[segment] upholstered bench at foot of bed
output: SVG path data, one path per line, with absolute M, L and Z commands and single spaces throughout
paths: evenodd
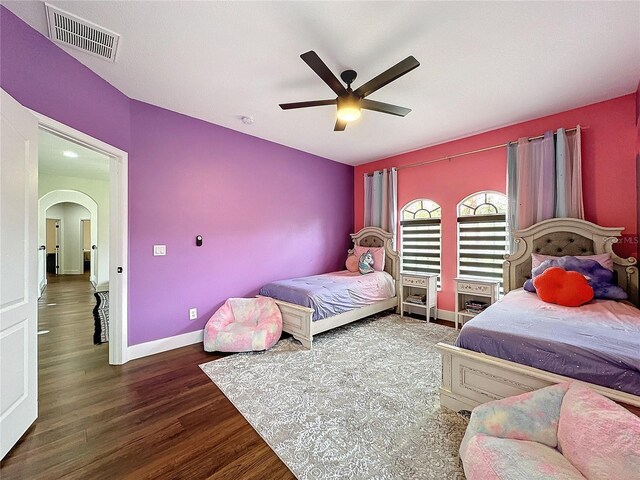
M 214 314 L 207 323 L 204 330 L 204 351 L 234 352 L 268 350 L 280 339 L 282 331 L 282 317 L 279 309 L 273 300 L 267 297 L 260 297 L 256 298 L 230 298 Z

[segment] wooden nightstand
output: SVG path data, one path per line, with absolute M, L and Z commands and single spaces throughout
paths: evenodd
M 459 323 L 463 325 L 465 321 L 477 315 L 477 313 L 467 310 L 467 302 L 474 300 L 490 305 L 497 301 L 499 293 L 500 282 L 467 277 L 458 277 L 454 279 L 456 283 L 455 325 L 456 330 Z
M 437 275 L 431 274 L 408 274 L 403 273 L 401 276 L 401 285 L 402 291 L 400 297 L 401 304 L 400 309 L 402 315 L 406 312 L 419 314 L 425 316 L 428 322 L 431 316 L 431 311 L 433 308 L 433 317 L 437 319 Z M 407 299 L 411 295 L 419 295 L 424 297 L 424 303 L 416 303 L 408 302 Z

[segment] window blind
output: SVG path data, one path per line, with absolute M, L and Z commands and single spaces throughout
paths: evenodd
M 438 285 L 440 285 L 441 253 L 441 221 L 438 217 L 434 219 L 407 220 L 401 221 L 401 241 L 402 263 L 402 271 L 408 273 L 426 273 L 438 275 Z
M 458 255 L 459 275 L 475 277 L 502 282 L 503 274 L 502 266 L 507 245 L 506 222 L 505 214 L 500 215 L 481 215 L 458 217 L 458 228 L 459 238 Z

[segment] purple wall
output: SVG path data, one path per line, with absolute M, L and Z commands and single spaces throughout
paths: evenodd
M 353 168 L 137 101 L 131 100 L 24 23 L 0 5 L 0 86 L 24 105 L 128 152 L 129 158 L 129 345 L 135 344 L 201 329 L 209 315 L 228 297 L 254 295 L 261 285 L 271 280 L 318 273 L 343 267 L 353 225 Z M 167 257 L 152 257 L 153 243 L 167 244 Z M 198 307 L 200 318 L 196 321 L 188 321 L 189 307 Z M 195 237 L 198 233 L 204 237 L 203 247 L 195 247 Z
M 25 106 L 123 150 L 128 151 L 130 143 L 129 112 L 129 98 L 26 24 L 0 4 L 0 83 L 3 89 Z
M 130 227 L 130 314 L 139 328 L 131 331 L 131 343 L 138 343 L 202 328 L 208 317 L 227 297 L 255 295 L 262 285 L 272 280 L 306 275 L 343 268 L 352 222 L 353 168 L 140 102 L 131 101 Z M 167 244 L 167 257 L 152 257 L 153 243 Z M 199 307 L 200 321 L 187 321 L 189 307 Z M 203 235 L 203 247 L 195 247 L 195 236 Z

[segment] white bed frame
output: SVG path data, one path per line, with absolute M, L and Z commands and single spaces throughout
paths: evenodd
M 312 348 L 313 336 L 321 333 L 347 324 L 382 311 L 392 308 L 399 312 L 400 276 L 400 259 L 398 254 L 392 247 L 392 234 L 376 227 L 366 227 L 351 236 L 355 245 L 369 247 L 385 247 L 385 270 L 392 276 L 395 281 L 396 296 L 380 302 L 353 310 L 317 321 L 312 321 L 314 309 L 274 299 L 281 312 L 283 320 L 283 331 L 290 333 L 308 349 Z M 353 249 L 348 251 L 349 255 L 353 253 Z
M 482 403 L 527 392 L 553 384 L 571 380 L 566 377 L 440 342 L 437 346 L 442 358 L 442 382 L 440 390 L 440 401 L 443 406 L 456 411 L 469 410 Z M 531 254 L 536 252 L 559 255 L 581 255 L 611 253 L 618 279 L 618 284 L 628 292 L 630 301 L 638 306 L 638 270 L 635 258 L 622 259 L 612 252 L 612 245 L 617 242 L 623 228 L 602 227 L 583 220 L 562 218 L 547 220 L 515 233 L 517 252 L 506 256 L 503 266 L 505 292 L 522 286 L 527 275 L 531 270 Z M 631 394 L 592 384 L 586 384 L 595 390 L 617 402 L 640 407 L 640 397 Z

